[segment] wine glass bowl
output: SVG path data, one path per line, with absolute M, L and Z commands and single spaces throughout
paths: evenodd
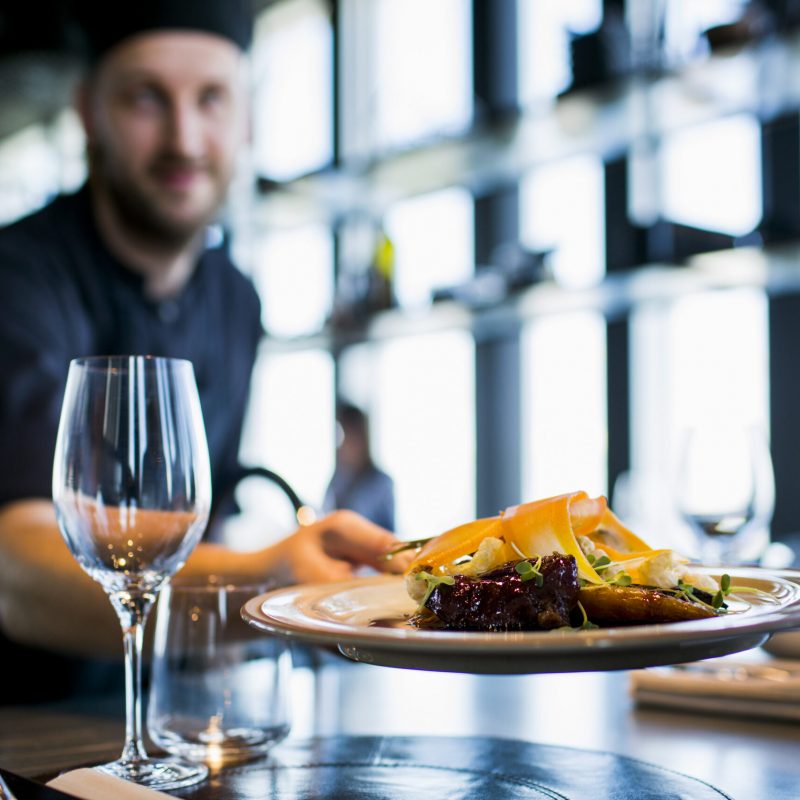
M 695 534 L 701 562 L 710 566 L 739 563 L 747 538 L 765 529 L 771 518 L 774 505 L 774 480 L 767 438 L 763 431 L 754 426 L 714 424 L 686 430 L 682 441 L 676 479 L 676 500 L 679 513 Z
M 126 741 L 120 759 L 100 768 L 110 773 L 156 789 L 175 789 L 195 783 L 208 773 L 201 765 L 148 758 L 142 743 L 141 704 L 141 650 L 144 622 L 160 588 L 184 563 L 204 532 L 210 511 L 211 495 L 210 467 L 204 427 L 192 365 L 189 361 L 141 356 L 114 356 L 77 359 L 70 364 L 56 446 L 53 476 L 53 497 L 60 530 L 69 548 L 81 567 L 104 588 L 121 622 L 126 660 Z

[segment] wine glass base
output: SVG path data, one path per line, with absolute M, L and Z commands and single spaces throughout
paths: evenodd
M 107 774 L 124 779 L 145 787 L 160 791 L 177 789 L 193 785 L 205 779 L 208 774 L 208 768 L 204 765 L 171 758 L 160 759 L 156 758 L 149 758 L 144 760 L 130 761 L 117 760 L 97 767 L 96 769 Z

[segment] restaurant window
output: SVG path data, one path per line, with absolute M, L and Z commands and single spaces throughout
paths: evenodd
M 681 443 L 688 428 L 711 423 L 756 425 L 769 434 L 768 325 L 767 297 L 760 289 L 739 289 L 690 295 L 672 304 L 645 305 L 632 315 L 631 330 L 632 473 L 642 504 L 636 510 L 653 539 L 691 554 L 695 551 L 695 542 L 678 517 L 674 487 Z
M 341 354 L 338 363 L 339 394 L 366 412 L 370 421 L 372 455 L 377 465 L 391 476 L 395 484 L 396 526 L 400 535 L 412 535 L 416 531 L 435 533 L 474 516 L 474 412 L 473 408 L 474 372 L 474 347 L 468 334 L 455 332 L 441 335 L 405 337 L 387 342 L 369 342 L 349 347 Z
M 673 376 L 671 401 L 672 415 L 671 462 L 674 476 L 678 467 L 681 444 L 689 427 L 725 424 L 755 426 L 768 436 L 769 426 L 768 340 L 768 309 L 766 296 L 762 290 L 741 289 L 723 292 L 699 294 L 685 299 L 674 305 L 669 323 L 671 370 Z M 763 542 L 755 539 L 753 552 L 742 555 L 757 557 Z M 728 480 L 733 481 L 736 476 L 730 471 Z
M 59 193 L 75 191 L 85 179 L 86 172 L 83 133 L 76 113 L 70 109 L 59 114 L 49 125 L 39 124 L 27 127 L 0 141 L 0 224 L 7 224 L 41 207 Z
M 395 481 L 396 527 L 399 535 L 413 538 L 433 535 L 475 517 L 475 484 L 474 341 L 468 332 L 453 331 L 444 333 L 397 338 L 380 344 L 371 378 L 376 391 L 373 412 L 375 458 Z
M 605 326 L 603 316 L 592 311 L 542 317 L 525 326 L 522 336 L 522 381 L 523 498 L 545 497 L 581 489 L 594 495 L 607 493 L 606 370 Z
M 392 206 L 385 219 L 386 228 L 395 248 L 395 294 L 400 305 L 411 308 L 430 304 L 433 290 L 463 282 L 473 274 L 474 266 L 473 233 L 473 207 L 471 195 L 466 190 L 454 188 L 416 197 L 399 202 Z
M 337 364 L 338 372 L 337 376 L 339 391 L 345 401 L 353 403 L 368 414 L 377 402 L 375 381 L 374 376 L 380 356 L 380 345 L 371 341 L 352 345 L 344 349 L 340 355 Z
M 582 155 L 538 167 L 527 174 L 521 182 L 520 197 L 520 235 L 525 246 L 537 251 L 553 251 L 550 259 L 555 279 L 560 285 L 573 288 L 591 286 L 601 280 L 605 271 L 604 249 L 605 245 L 603 199 L 604 185 L 602 164 L 597 157 Z
M 662 144 L 659 159 L 664 214 L 669 219 L 683 224 L 737 236 L 749 233 L 758 225 L 762 215 L 760 130 L 757 119 L 753 115 L 740 114 L 677 132 L 665 138 Z
M 48 130 L 49 138 L 54 148 L 58 167 L 57 171 L 59 191 L 68 192 L 76 191 L 87 178 L 87 167 L 85 153 L 85 134 L 77 111 L 72 108 L 67 108 L 55 117 Z
M 368 30 L 361 40 L 362 53 L 351 53 L 352 58 L 369 58 L 372 64 L 364 64 L 361 70 L 346 73 L 361 85 L 349 108 L 352 126 L 372 129 L 372 147 L 379 152 L 394 149 L 434 136 L 463 131 L 471 122 L 472 106 L 470 29 L 471 3 L 466 0 L 378 0 L 351 0 L 348 6 Z
M 569 42 L 571 35 L 585 34 L 597 29 L 602 20 L 602 0 L 581 0 L 565 3 L 560 0 L 518 0 L 518 58 L 520 103 L 524 106 L 536 101 L 552 99 L 571 84 L 572 76 Z
M 738 289 L 728 291 L 693 295 L 673 304 L 669 320 L 670 336 L 670 365 L 674 378 L 671 400 L 673 424 L 678 428 L 726 417 L 764 426 L 768 423 L 767 358 L 767 298 L 761 290 Z
M 333 467 L 333 397 L 333 360 L 329 353 L 316 349 L 279 353 L 267 343 L 254 367 L 249 410 L 242 439 L 242 463 L 266 466 L 286 478 L 305 502 L 313 506 L 320 504 Z M 322 328 L 331 309 L 333 290 L 333 245 L 329 229 L 319 224 L 272 232 L 256 238 L 251 258 L 250 270 L 262 304 L 262 323 L 269 337 L 284 340 L 315 333 Z M 274 538 L 287 531 L 294 521 L 284 495 L 262 481 L 248 481 L 241 487 L 239 501 L 244 509 L 238 528 L 233 528 L 234 545 L 256 545 L 264 535 Z
M 523 391 L 522 419 L 523 457 L 523 497 L 539 497 L 579 489 L 599 493 L 606 493 L 606 356 L 605 321 L 601 312 L 585 312 L 555 316 L 543 316 L 525 325 L 522 336 L 521 368 Z M 601 280 L 605 271 L 604 250 L 603 180 L 602 165 L 596 157 L 578 156 L 531 170 L 522 182 L 520 197 L 520 234 L 524 244 L 535 251 L 552 250 L 551 263 L 556 281 L 562 286 L 574 288 L 590 286 Z
M 319 506 L 334 466 L 334 406 L 333 361 L 328 352 L 313 349 L 279 354 L 266 347 L 259 354 L 253 375 L 250 399 L 242 440 L 240 459 L 243 464 L 264 466 L 276 471 L 290 483 L 303 501 L 313 506 Z M 262 482 L 250 481 L 244 488 L 245 492 L 237 498 L 243 507 L 243 528 L 250 520 L 251 528 L 236 540 L 237 547 L 262 546 L 297 527 L 284 498 Z
M 322 0 L 293 0 L 279 4 L 263 13 L 258 20 L 252 52 L 253 86 L 253 160 L 256 172 L 277 180 L 286 180 L 328 165 L 332 156 L 332 35 L 328 5 Z
M 312 225 L 274 232 L 261 236 L 255 250 L 252 268 L 253 278 L 262 301 L 262 322 L 269 335 L 285 338 L 314 333 L 322 328 L 331 309 L 333 293 L 333 245 L 330 231 L 326 226 Z

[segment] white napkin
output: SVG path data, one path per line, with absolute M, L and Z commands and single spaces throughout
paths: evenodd
M 82 800 L 139 800 L 157 800 L 157 798 L 170 798 L 170 796 L 94 769 L 88 768 L 82 768 L 61 774 L 56 778 L 48 782 L 48 785 Z
M 725 658 L 677 666 L 634 671 L 630 676 L 630 693 L 638 704 L 732 715 L 745 715 L 781 719 L 800 720 L 800 661 L 774 659 L 758 661 L 736 660 Z

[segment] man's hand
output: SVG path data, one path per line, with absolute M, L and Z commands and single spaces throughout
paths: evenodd
M 299 583 L 344 580 L 353 577 L 355 568 L 364 565 L 383 572 L 402 572 L 406 564 L 405 558 L 386 559 L 387 553 L 398 544 L 397 539 L 389 532 L 352 511 L 341 510 L 332 513 L 320 520 L 299 529 L 267 550 L 274 561 L 270 572 L 283 583 Z

